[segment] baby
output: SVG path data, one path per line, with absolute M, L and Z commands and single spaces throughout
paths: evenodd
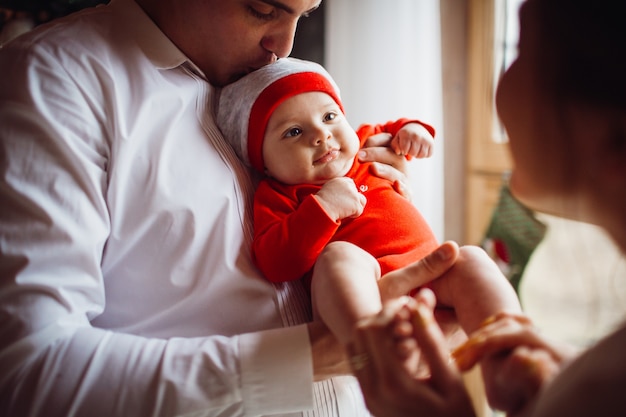
M 314 315 L 323 321 L 344 345 L 350 343 L 356 323 L 361 319 L 379 313 L 384 299 L 409 293 L 418 286 L 427 285 L 435 292 L 439 303 L 455 309 L 461 325 L 466 332 L 472 332 L 487 318 L 502 311 L 520 311 L 517 295 L 502 275 L 486 276 L 465 276 L 462 266 L 454 273 L 429 283 L 417 282 L 404 274 L 392 274 L 397 269 L 419 260 L 439 246 L 432 230 L 412 203 L 396 192 L 392 183 L 371 174 L 368 163 L 360 163 L 355 156 L 366 139 L 376 133 L 389 133 L 392 150 L 408 157 L 428 157 L 432 151 L 434 129 L 416 120 L 403 119 L 380 125 L 363 125 L 356 132 L 347 121 L 337 87 L 324 68 L 312 62 L 286 58 L 266 66 L 223 88 L 220 98 L 217 122 L 225 137 L 244 161 L 263 175 L 254 198 L 254 224 L 253 259 L 266 278 L 275 283 L 305 278 L 310 287 Z M 472 252 L 464 255 L 471 262 Z

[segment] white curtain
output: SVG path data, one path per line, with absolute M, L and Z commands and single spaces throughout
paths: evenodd
M 444 216 L 443 203 L 444 188 L 443 151 L 444 141 L 442 105 L 440 21 L 439 0 L 324 0 L 326 9 L 325 53 L 326 67 L 338 83 L 348 118 L 355 128 L 362 123 L 380 123 L 401 117 L 418 118 L 434 126 L 437 131 L 434 156 L 427 160 L 413 160 L 410 164 L 413 200 L 440 239 L 444 236 Z

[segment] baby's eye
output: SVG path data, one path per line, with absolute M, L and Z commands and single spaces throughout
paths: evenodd
M 290 129 L 285 133 L 285 137 L 294 137 L 300 135 L 302 132 L 303 131 L 299 128 L 295 127 Z
M 324 115 L 324 121 L 331 121 L 337 118 L 338 116 L 339 115 L 335 112 L 329 112 Z

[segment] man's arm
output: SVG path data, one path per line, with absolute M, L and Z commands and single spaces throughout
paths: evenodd
M 106 256 L 110 256 L 112 227 L 110 212 L 117 201 L 106 201 L 111 171 L 107 136 L 98 132 L 105 126 L 85 100 L 95 98 L 85 94 L 66 72 L 43 53 L 29 71 L 22 69 L 0 77 L 0 245 L 0 415 L 99 416 L 155 415 L 160 416 L 202 413 L 206 415 L 254 415 L 292 412 L 313 407 L 311 349 L 306 325 L 236 335 L 187 338 L 144 337 L 136 334 L 93 327 L 91 322 L 108 309 L 141 307 L 152 303 L 150 294 L 156 287 L 145 286 L 145 293 L 131 295 L 137 306 L 114 306 L 115 298 L 105 291 L 105 278 L 102 270 Z M 12 71 L 10 64 L 20 61 L 4 47 L 1 72 Z M 142 276 L 145 271 L 131 271 L 130 275 Z M 34 74 L 33 68 L 48 68 Z M 269 299 L 267 308 L 276 308 Z M 190 318 L 181 317 L 181 326 Z M 153 242 L 160 248 L 165 242 Z

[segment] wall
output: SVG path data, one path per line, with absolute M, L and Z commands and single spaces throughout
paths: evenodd
M 429 159 L 415 161 L 410 164 L 410 172 L 414 201 L 439 238 L 444 239 L 444 169 L 443 165 L 446 141 L 443 123 L 442 98 L 440 17 L 439 0 L 395 0 L 391 1 L 369 0 L 325 0 L 326 13 L 325 50 L 326 67 L 339 84 L 348 118 L 355 127 L 362 122 L 382 122 L 404 116 L 419 118 L 432 124 L 437 129 L 437 144 L 435 155 Z
M 443 118 L 446 137 L 444 153 L 444 238 L 455 240 L 460 243 L 466 243 L 465 239 L 466 183 L 466 164 L 467 120 L 466 116 L 467 102 L 467 85 L 468 21 L 468 0 L 440 0 L 441 22 L 442 66 Z

